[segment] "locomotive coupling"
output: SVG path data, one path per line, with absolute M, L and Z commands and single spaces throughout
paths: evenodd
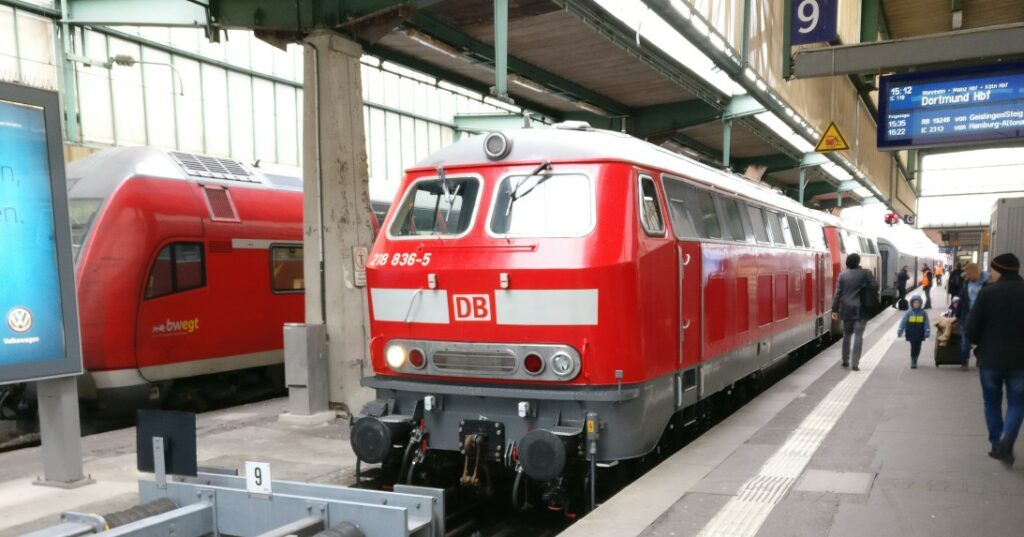
M 408 443 L 413 423 L 408 416 L 391 415 L 379 417 L 369 416 L 362 417 L 355 421 L 352 427 L 350 438 L 352 448 L 359 459 L 365 462 L 374 464 L 383 462 L 393 447 Z

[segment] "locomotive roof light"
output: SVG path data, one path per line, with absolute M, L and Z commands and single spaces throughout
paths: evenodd
M 406 351 L 400 345 L 391 345 L 386 351 L 385 356 L 387 364 L 393 369 L 397 370 L 402 368 L 406 361 Z
M 551 367 L 553 372 L 560 376 L 566 376 L 572 373 L 575 368 L 575 365 L 572 358 L 567 354 L 563 352 L 558 352 L 551 357 Z
M 511 147 L 511 142 L 502 132 L 494 132 L 487 134 L 484 138 L 484 151 L 489 160 L 499 160 L 505 158 L 510 153 Z

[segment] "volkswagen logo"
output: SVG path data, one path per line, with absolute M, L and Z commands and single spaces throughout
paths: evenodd
M 22 333 L 26 332 L 32 327 L 33 319 L 31 312 L 27 309 L 19 306 L 12 309 L 8 312 L 7 319 L 7 323 L 11 330 L 18 333 Z

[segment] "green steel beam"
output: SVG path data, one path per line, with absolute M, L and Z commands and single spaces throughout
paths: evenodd
M 508 11 L 509 7 L 508 0 L 494 0 L 494 41 L 495 73 L 495 87 L 493 92 L 498 99 L 508 100 L 508 68 L 507 64 L 508 54 L 508 37 L 509 31 Z
M 881 0 L 862 0 L 861 7 L 861 19 L 860 42 L 864 43 L 869 42 L 877 41 L 880 31 L 882 15 L 882 9 Z
M 571 81 L 524 61 L 510 54 L 507 58 L 509 70 L 543 86 L 552 91 L 586 102 L 603 110 L 614 116 L 628 115 L 628 107 L 582 85 Z M 471 36 L 441 21 L 422 12 L 413 13 L 407 24 L 443 42 L 460 49 L 480 59 L 485 63 L 494 63 L 496 56 L 494 47 Z
M 454 72 L 441 69 L 435 65 L 405 54 L 373 44 L 364 44 L 364 51 L 368 54 L 421 72 L 445 81 L 485 95 L 489 94 L 491 88 L 488 84 Z M 565 117 L 564 113 L 550 108 L 542 104 L 526 99 L 517 99 L 518 106 L 556 118 Z
M 627 122 L 627 131 L 634 135 L 641 138 L 653 135 L 676 131 L 718 120 L 721 116 L 721 111 L 701 100 L 693 100 L 662 104 L 635 109 L 630 113 L 631 121 Z
M 768 110 L 755 98 L 748 94 L 741 94 L 733 97 L 726 106 L 722 114 L 722 118 L 728 120 L 740 118 L 758 114 Z
M 730 165 L 731 142 L 732 126 L 732 119 L 725 119 L 723 122 L 723 140 L 722 159 L 722 163 L 726 166 Z

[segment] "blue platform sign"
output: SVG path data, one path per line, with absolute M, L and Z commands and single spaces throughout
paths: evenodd
M 885 76 L 880 79 L 878 130 L 878 147 L 882 149 L 895 149 L 1005 141 L 1010 141 L 1024 137 L 1024 63 L 1001 66 L 977 67 L 953 70 Z
M 81 372 L 81 363 L 74 293 L 73 267 L 70 257 L 69 236 L 60 133 L 55 93 L 0 83 L 0 383 L 38 379 Z
M 838 40 L 838 0 L 791 0 L 790 15 L 790 41 L 792 45 L 799 45 L 823 42 L 832 42 Z

